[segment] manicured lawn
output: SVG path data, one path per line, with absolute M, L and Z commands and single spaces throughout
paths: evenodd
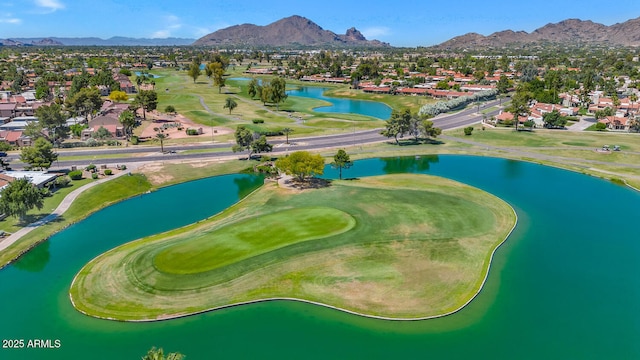
M 55 210 L 62 201 L 68 194 L 81 186 L 93 181 L 95 181 L 89 178 L 85 178 L 77 181 L 71 181 L 67 187 L 57 189 L 51 193 L 51 196 L 45 197 L 43 202 L 43 206 L 41 210 L 35 209 L 30 210 L 25 217 L 22 223 L 17 219 L 13 217 L 8 217 L 1 221 L 0 222 L 0 230 L 11 233 L 15 232 L 24 226 L 24 224 L 29 224 L 45 217 Z
M 94 187 L 82 193 L 65 213 L 55 221 L 46 224 L 32 231 L 15 243 L 0 253 L 0 268 L 17 257 L 22 253 L 55 233 L 76 222 L 85 218 L 95 211 L 117 202 L 138 194 L 143 193 L 151 188 L 150 184 L 143 175 L 121 176 L 120 177 Z M 77 189 L 75 185 L 71 190 Z M 62 197 L 56 201 L 61 202 Z M 90 179 L 87 181 L 94 181 Z
M 487 193 L 450 180 L 424 175 L 390 175 L 351 181 L 336 181 L 326 188 L 301 191 L 280 188 L 274 183 L 269 184 L 219 215 L 202 222 L 123 245 L 104 254 L 85 266 L 74 280 L 70 292 L 76 308 L 91 315 L 124 320 L 149 320 L 179 316 L 240 302 L 276 297 L 291 297 L 319 302 L 366 314 L 402 318 L 433 316 L 453 311 L 464 305 L 481 286 L 488 267 L 491 253 L 505 238 L 514 225 L 515 215 L 507 204 Z

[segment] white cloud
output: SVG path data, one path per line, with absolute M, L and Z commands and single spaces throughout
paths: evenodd
M 9 24 L 18 24 L 22 23 L 22 19 L 14 17 L 14 14 L 10 13 L 0 13 L 0 23 Z
M 166 24 L 165 28 L 160 30 L 155 31 L 151 36 L 153 38 L 167 38 L 172 36 L 174 32 L 182 28 L 182 24 L 180 18 L 174 15 L 169 15 L 162 18 L 161 21 L 162 23 Z
M 64 4 L 57 0 L 35 0 L 36 5 L 45 9 L 49 12 L 54 12 L 58 10 L 66 8 Z
M 23 21 L 21 19 L 17 18 L 0 18 L 0 23 L 15 24 L 19 24 Z
M 391 34 L 391 30 L 389 28 L 385 27 L 371 27 L 364 29 L 361 31 L 364 36 L 369 40 L 371 40 L 377 37 L 383 37 Z
M 221 29 L 229 27 L 230 25 L 226 23 L 220 23 L 210 27 L 194 27 L 192 32 L 194 37 L 198 38 L 209 34 Z

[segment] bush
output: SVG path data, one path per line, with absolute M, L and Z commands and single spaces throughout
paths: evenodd
M 92 173 L 92 179 L 98 179 L 98 173 Z
M 110 169 L 105 169 L 104 172 L 105 175 L 112 175 L 113 171 Z
M 96 165 L 95 164 L 91 164 L 89 165 L 84 169 L 87 171 L 94 171 L 96 169 Z
M 139 137 L 134 135 L 135 136 L 131 136 L 130 141 L 132 145 L 137 145 L 139 142 Z
M 81 180 L 83 176 L 83 174 L 81 170 L 77 170 L 69 172 L 68 176 L 69 176 L 71 180 Z
M 264 120 L 262 119 L 254 119 L 252 120 L 253 124 L 260 124 L 264 123 Z
M 472 135 L 472 133 L 474 129 L 472 126 L 468 126 L 470 127 L 465 127 L 464 129 L 464 133 L 467 137 L 468 136 Z
M 72 180 L 68 177 L 70 176 L 60 176 L 56 179 L 55 183 L 57 187 L 64 187 L 68 186 L 71 181 Z M 82 176 L 81 172 L 80 174 L 80 178 Z
M 175 113 L 176 111 L 174 106 L 170 105 L 169 105 L 165 107 L 165 111 L 163 112 L 168 113 Z
M 120 165 L 120 170 L 126 170 L 127 169 L 126 165 Z
M 199 135 L 198 130 L 189 128 L 189 129 L 186 130 L 186 134 L 191 136 L 194 135 Z
M 598 131 L 604 131 L 607 127 L 608 126 L 604 123 L 601 123 L 599 122 L 595 124 L 595 129 Z

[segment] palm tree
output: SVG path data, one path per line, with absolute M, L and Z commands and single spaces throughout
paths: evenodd
M 228 108 L 229 110 L 229 114 L 231 114 L 232 110 L 236 108 L 238 104 L 237 103 L 232 97 L 227 97 L 225 101 L 225 106 L 224 104 L 223 108 Z
M 164 141 L 165 140 L 169 138 L 169 134 L 164 133 L 164 128 L 159 128 L 157 127 L 153 130 L 157 132 L 156 133 L 155 137 L 160 141 L 161 148 L 161 152 L 164 153 L 163 143 Z
M 636 103 L 638 99 L 638 95 L 634 92 L 629 97 L 629 99 L 631 103 L 631 109 L 633 112 L 633 107 L 634 103 Z
M 283 132 L 286 136 L 286 144 L 289 144 L 288 137 L 290 133 L 294 131 L 293 129 L 287 127 L 283 129 L 282 130 L 282 134 Z

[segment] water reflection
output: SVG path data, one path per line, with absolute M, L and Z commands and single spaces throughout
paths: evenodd
M 383 168 L 383 172 L 387 174 L 410 173 L 428 171 L 430 168 L 430 164 L 434 164 L 439 162 L 439 158 L 438 155 L 423 155 L 425 156 L 408 157 L 380 158 L 380 161 L 384 163 Z
M 45 241 L 38 245 L 23 256 L 17 261 L 13 264 L 15 268 L 26 271 L 31 272 L 39 272 L 45 269 L 46 266 L 50 259 L 50 253 L 49 249 L 50 245 L 49 241 Z

